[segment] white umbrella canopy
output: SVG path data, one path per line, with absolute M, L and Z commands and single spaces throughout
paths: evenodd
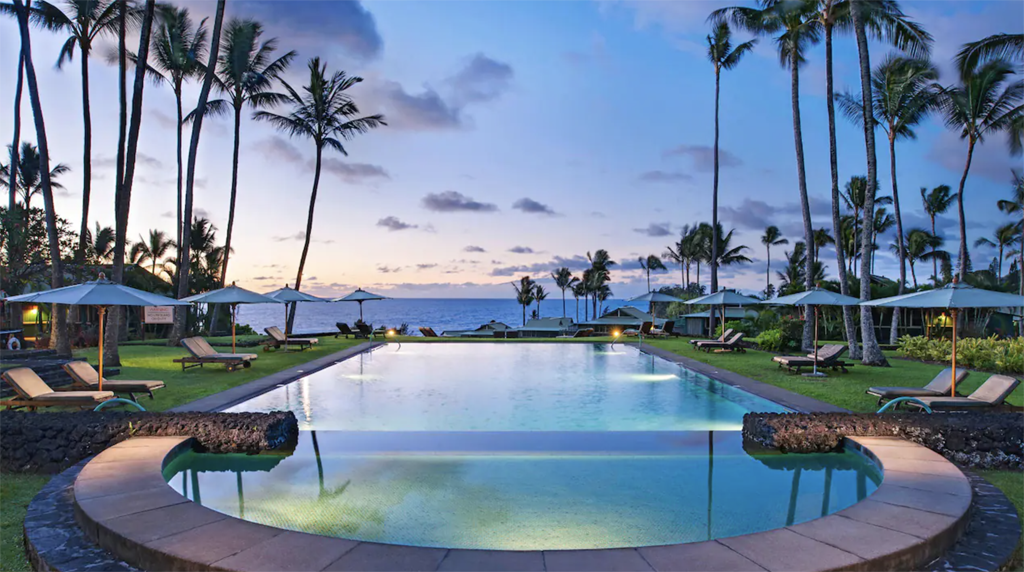
M 237 304 L 268 303 L 284 303 L 279 300 L 239 287 L 233 282 L 231 286 L 199 294 L 182 299 L 183 302 L 214 304 L 230 304 L 232 327 L 232 354 L 236 348 L 236 342 L 235 329 Z
M 102 272 L 97 280 L 60 288 L 31 293 L 7 298 L 4 302 L 33 303 L 44 303 L 70 305 L 84 305 L 97 307 L 99 316 L 98 325 L 99 349 L 98 389 L 102 392 L 103 376 L 103 360 L 104 320 L 106 308 L 112 306 L 187 306 L 188 302 L 177 300 L 126 286 L 106 279 Z
M 817 371 L 818 353 L 818 306 L 851 306 L 861 304 L 860 299 L 815 287 L 810 290 L 761 302 L 762 304 L 775 305 L 812 306 L 814 314 L 814 363 L 812 373 L 803 375 L 817 377 L 826 375 Z
M 759 299 L 748 297 L 731 291 L 723 290 L 718 292 L 693 299 L 683 302 L 688 305 L 708 305 L 712 307 L 709 316 L 709 330 L 715 306 L 720 306 L 724 333 L 725 313 L 725 305 L 740 306 L 762 303 Z M 714 332 L 709 332 L 710 335 L 714 335 Z
M 361 322 L 363 319 L 362 303 L 366 301 L 381 300 L 389 299 L 384 296 L 368 292 L 358 287 L 355 291 L 343 297 L 332 300 L 338 302 L 342 301 L 349 302 L 353 301 L 359 303 L 360 317 Z
M 941 288 L 863 302 L 862 305 L 876 307 L 932 308 L 950 310 L 953 325 L 952 334 L 952 350 L 951 361 L 953 386 L 950 394 L 955 395 L 957 332 L 957 315 L 960 309 L 969 308 L 1024 307 L 1024 296 L 1009 293 L 987 290 L 960 283 L 954 278 L 953 282 Z

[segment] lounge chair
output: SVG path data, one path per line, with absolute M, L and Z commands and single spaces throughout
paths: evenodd
M 848 374 L 848 367 L 853 367 L 852 363 L 844 362 L 839 359 L 849 348 L 843 344 L 829 344 L 819 348 L 817 355 L 817 369 L 830 369 Z M 813 368 L 815 364 L 815 355 L 811 353 L 805 356 L 773 356 L 772 361 L 778 363 L 780 368 L 784 367 L 792 373 L 800 373 L 801 368 Z
M 635 336 L 649 336 L 653 327 L 653 322 L 642 322 L 639 330 L 635 329 L 627 329 L 621 334 L 628 337 Z
M 419 327 L 418 329 L 423 337 L 430 338 L 439 338 L 440 336 L 430 327 Z
M 5 406 L 9 409 L 24 407 L 31 411 L 41 407 L 50 407 L 59 406 L 92 408 L 101 403 L 116 398 L 113 391 L 55 391 L 51 388 L 31 369 L 26 367 L 19 367 L 5 371 L 0 375 L 14 390 L 17 395 L 11 399 L 0 400 L 0 406 Z
M 886 402 L 901 397 L 942 397 L 950 394 L 952 390 L 952 368 L 946 368 L 937 374 L 933 380 L 923 387 L 871 387 L 866 390 L 867 395 L 878 396 L 878 406 Z M 958 369 L 956 384 L 962 383 L 968 377 L 969 373 L 966 369 Z
M 670 320 L 665 322 L 661 328 L 652 328 L 649 333 L 650 336 L 661 337 L 667 337 L 673 334 L 674 326 L 675 322 L 672 320 Z
M 265 332 L 270 336 L 270 340 L 264 343 L 266 349 L 277 348 L 292 345 L 298 346 L 299 350 L 309 349 L 315 344 L 319 343 L 318 338 L 302 338 L 288 337 L 276 326 L 265 328 Z
M 726 341 L 702 341 L 696 344 L 697 350 L 703 350 L 709 353 L 712 351 L 721 352 L 729 352 L 734 351 L 740 353 L 745 353 L 745 349 L 740 343 L 745 334 L 739 331 Z
M 369 324 L 360 322 L 356 322 L 356 327 L 361 336 L 358 337 L 368 338 L 375 333 L 374 332 Z
M 711 340 L 712 339 L 695 339 L 689 340 L 690 344 L 695 346 L 701 342 L 720 342 L 724 341 L 730 337 L 735 331 L 731 328 L 725 330 L 719 338 Z
M 939 409 L 972 409 L 992 407 L 1000 405 L 1016 388 L 1020 382 L 1013 377 L 1002 375 L 992 375 L 976 390 L 967 397 L 914 397 L 919 403 L 909 400 L 908 404 L 919 408 L 925 405 L 934 410 Z
M 352 330 L 347 323 L 337 322 L 336 325 L 339 330 L 339 333 L 335 335 L 336 338 L 343 335 L 347 338 L 351 337 L 356 339 L 368 337 L 358 331 Z
M 181 339 L 181 345 L 193 355 L 173 360 L 173 363 L 181 363 L 183 371 L 195 367 L 201 367 L 205 364 L 224 364 L 229 371 L 233 371 L 239 367 L 251 368 L 251 361 L 258 358 L 258 354 L 233 354 L 216 352 L 203 337 Z
M 127 394 L 131 400 L 137 401 L 136 394 L 147 394 L 153 399 L 153 391 L 165 387 L 164 381 L 151 381 L 129 380 L 106 380 L 102 383 L 104 391 L 109 391 L 120 394 Z M 63 370 L 70 376 L 73 382 L 71 387 L 94 391 L 98 389 L 99 379 L 98 373 L 87 361 L 72 361 L 62 365 Z
M 556 337 L 562 339 L 571 339 L 589 337 L 595 332 L 592 328 L 586 328 L 584 329 L 578 329 L 572 333 L 562 335 Z

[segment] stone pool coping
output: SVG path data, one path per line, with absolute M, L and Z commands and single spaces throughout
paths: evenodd
M 847 438 L 845 445 L 870 457 L 883 470 L 883 482 L 871 496 L 842 511 L 800 524 L 752 534 L 694 543 L 624 549 L 515 551 L 426 548 L 364 542 L 284 530 L 237 519 L 194 503 L 170 488 L 161 473 L 168 462 L 191 445 L 191 438 L 171 437 L 132 438 L 100 453 L 81 470 L 73 485 L 76 520 L 89 537 L 104 549 L 138 568 L 156 570 L 568 570 L 698 570 L 702 571 L 779 570 L 905 570 L 928 564 L 954 544 L 967 522 L 973 494 L 967 477 L 949 461 L 924 447 L 892 437 Z

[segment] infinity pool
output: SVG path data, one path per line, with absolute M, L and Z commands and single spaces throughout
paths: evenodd
M 740 430 L 745 412 L 786 412 L 778 405 L 630 347 L 619 344 L 422 343 L 388 347 L 360 355 L 235 406 L 227 411 L 258 411 L 291 410 L 297 415 L 301 429 L 364 431 L 641 431 L 664 430 Z

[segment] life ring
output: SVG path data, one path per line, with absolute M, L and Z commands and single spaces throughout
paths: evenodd
M 12 335 L 9 338 L 6 345 L 7 349 L 11 351 L 16 351 L 21 349 L 21 344 L 20 340 L 16 337 Z

